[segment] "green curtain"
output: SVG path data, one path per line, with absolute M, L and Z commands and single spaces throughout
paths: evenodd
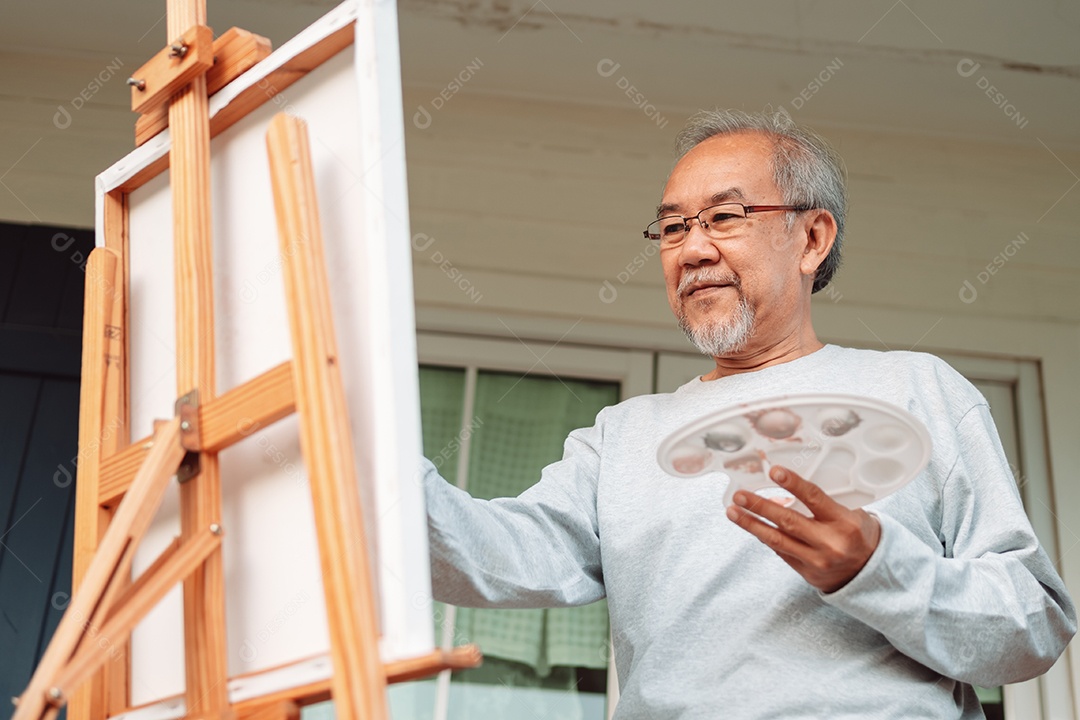
M 541 468 L 559 459 L 566 436 L 575 428 L 591 425 L 598 410 L 619 400 L 618 384 L 483 371 L 478 374 L 473 417 L 465 419 L 471 441 L 467 489 L 473 496 L 487 499 L 520 494 L 539 479 Z M 455 642 L 477 642 L 487 656 L 517 662 L 531 667 L 540 679 L 548 677 L 556 666 L 606 668 L 608 657 L 608 617 L 605 601 L 583 607 L 540 610 L 457 609 Z M 464 405 L 464 370 L 452 368 L 421 367 L 420 376 L 424 451 L 448 481 L 456 482 L 457 449 L 462 439 L 462 412 Z M 440 637 L 445 610 L 436 606 L 436 631 Z

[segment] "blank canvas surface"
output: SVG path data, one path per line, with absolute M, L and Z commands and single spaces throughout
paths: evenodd
M 365 513 L 381 602 L 383 659 L 418 656 L 433 648 L 425 519 L 416 469 L 420 450 L 408 226 L 404 200 L 404 148 L 392 146 L 402 129 L 392 127 L 382 160 L 366 162 L 359 87 L 352 45 L 283 91 L 262 80 L 269 102 L 211 141 L 217 384 L 220 394 L 292 358 L 281 265 L 291 251 L 279 247 L 264 134 L 270 118 L 283 110 L 308 122 L 339 351 L 365 500 Z M 246 440 L 221 453 L 228 657 L 230 677 L 328 652 L 329 644 L 309 486 L 300 447 L 296 415 L 265 428 L 245 423 Z M 132 438 L 150 434 L 152 419 L 170 417 L 181 389 L 176 387 L 171 200 L 166 172 L 130 194 L 131 356 Z M 178 587 L 138 627 L 132 639 L 132 701 L 139 704 L 184 691 L 181 595 Z M 135 572 L 144 569 L 179 531 L 178 492 L 173 488 L 138 554 Z M 372 232 L 371 212 L 387 219 Z M 376 490 L 364 485 L 364 479 L 374 477 Z M 401 163 L 388 172 L 379 165 Z

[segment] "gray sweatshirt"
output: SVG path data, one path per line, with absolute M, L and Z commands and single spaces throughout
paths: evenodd
M 467 607 L 550 607 L 586 604 L 607 596 L 621 697 L 614 716 L 619 720 L 714 718 L 982 718 L 972 684 L 991 686 L 1021 681 L 1045 672 L 1061 654 L 1076 628 L 1074 604 L 1028 522 L 984 397 L 946 363 L 926 353 L 860 351 L 831 345 L 794 361 L 710 382 L 695 379 L 672 393 L 635 397 L 600 412 L 593 427 L 574 431 L 566 441 L 563 459 L 544 468 L 540 481 L 517 498 L 477 500 L 441 479 L 428 462 L 425 477 L 434 590 L 439 600 Z M 934 444 L 928 468 L 900 491 L 867 507 L 882 522 L 880 544 L 860 573 L 842 589 L 828 594 L 818 592 L 763 544 L 725 518 L 722 497 L 727 478 L 719 474 L 681 480 L 665 474 L 655 459 L 660 440 L 689 421 L 733 404 L 800 392 L 860 394 L 906 408 L 927 425 Z

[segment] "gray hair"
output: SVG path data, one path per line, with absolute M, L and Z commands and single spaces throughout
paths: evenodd
M 711 137 L 745 132 L 759 132 L 769 136 L 773 143 L 773 176 L 785 204 L 806 206 L 828 210 L 835 217 L 837 232 L 832 249 L 816 271 L 812 291 L 816 293 L 828 284 L 840 266 L 847 201 L 843 161 L 835 151 L 815 132 L 794 122 L 786 111 L 747 113 L 742 110 L 716 110 L 699 112 L 691 118 L 675 140 L 680 159 L 698 144 Z M 793 224 L 796 215 L 790 212 L 787 216 L 789 229 Z

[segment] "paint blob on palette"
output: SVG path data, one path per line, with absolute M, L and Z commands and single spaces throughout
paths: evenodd
M 658 462 L 667 473 L 684 479 L 714 473 L 730 477 L 722 502 L 729 506 L 737 489 L 753 492 L 809 515 L 806 506 L 770 480 L 767 474 L 773 465 L 786 467 L 818 485 L 835 501 L 854 509 L 888 496 L 908 483 L 928 465 L 932 441 L 924 425 L 907 411 L 883 401 L 861 396 L 833 394 L 807 394 L 783 396 L 744 404 L 706 415 L 669 435 L 658 448 Z

